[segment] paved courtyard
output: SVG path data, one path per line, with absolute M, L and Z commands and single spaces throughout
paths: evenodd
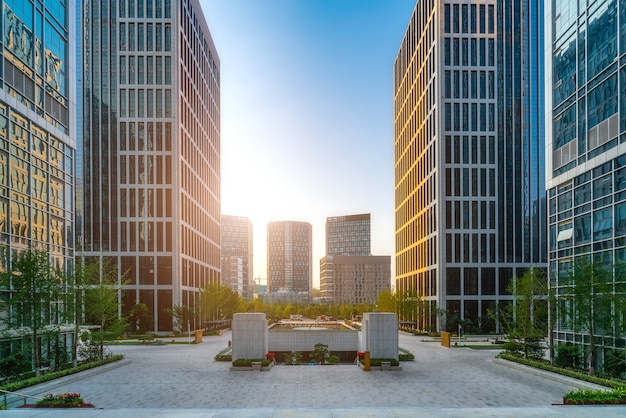
M 422 338 L 401 333 L 400 346 L 415 354 L 415 361 L 401 363 L 402 370 L 365 372 L 354 365 L 324 366 L 276 366 L 269 372 L 230 372 L 230 362 L 214 362 L 214 355 L 227 346 L 230 331 L 220 336 L 205 337 L 203 344 L 171 345 L 111 346 L 112 353 L 122 353 L 127 357 L 123 365 L 98 372 L 84 378 L 70 377 L 22 391 L 39 397 L 47 393 L 78 392 L 87 401 L 102 409 L 72 412 L 72 416 L 121 416 L 132 411 L 132 416 L 190 416 L 222 416 L 361 416 L 364 410 L 370 416 L 415 416 L 415 411 L 422 411 L 427 416 L 466 416 L 454 414 L 480 408 L 475 416 L 545 416 L 546 411 L 555 416 L 611 416 L 612 411 L 625 413 L 626 409 L 604 408 L 602 415 L 595 415 L 600 410 L 576 407 L 550 407 L 561 402 L 564 394 L 575 388 L 573 384 L 558 382 L 495 363 L 493 359 L 497 351 L 462 348 L 447 349 L 434 342 L 423 342 Z M 8 412 L 13 416 L 34 416 L 34 412 L 43 414 L 44 410 L 30 410 L 30 415 L 23 409 Z M 53 410 L 39 416 L 67 416 L 67 409 L 63 415 Z M 580 413 L 591 411 L 593 415 L 571 415 L 574 408 Z M 525 408 L 525 415 L 517 408 Z

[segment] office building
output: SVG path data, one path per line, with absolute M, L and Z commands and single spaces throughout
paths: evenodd
M 235 216 L 221 215 L 221 280 L 222 284 L 237 292 L 245 299 L 252 299 L 254 282 L 253 277 L 253 229 L 252 224 L 249 218 Z
M 453 317 L 471 320 L 477 328 L 489 326 L 489 321 L 483 321 L 492 306 L 512 299 L 506 290 L 509 283 L 529 267 L 546 268 L 546 238 L 544 162 L 543 71 L 543 2 L 524 0 L 518 2 L 484 1 L 420 1 L 416 4 L 394 64 L 394 159 L 395 193 L 396 291 L 422 297 L 426 303 L 424 310 L 399 319 L 417 329 L 442 329 L 446 319 Z
M 19 253 L 29 249 L 39 250 L 48 254 L 48 261 L 52 267 L 66 273 L 73 272 L 75 244 L 74 238 L 75 220 L 74 193 L 76 146 L 76 92 L 72 84 L 75 77 L 75 56 L 70 52 L 75 48 L 74 1 L 51 4 L 44 8 L 37 2 L 25 2 L 21 0 L 4 0 L 2 4 L 3 21 L 2 30 L 0 85 L 0 270 L 3 274 L 10 270 L 9 262 L 15 261 Z M 52 325 L 60 325 L 64 306 L 61 296 L 55 301 L 50 295 L 50 304 L 37 320 Z M 8 356 L 12 349 L 28 356 L 23 332 L 16 332 L 2 333 L 2 339 L 18 336 L 14 342 L 2 341 L 3 356 Z M 19 318 L 21 309 L 7 305 L 2 315 L 6 320 Z M 73 331 L 61 328 L 62 340 L 71 344 Z M 0 304 L 9 299 L 14 289 L 1 289 Z M 27 319 L 20 325 L 28 328 L 34 322 L 33 315 L 26 313 Z M 11 325 L 3 320 L 0 328 Z M 40 343 L 47 344 L 48 340 L 43 336 Z
M 337 304 L 344 304 L 375 303 L 381 291 L 391 289 L 390 256 L 371 256 L 371 226 L 370 213 L 344 216 L 328 217 L 326 221 L 326 254 L 320 261 L 320 303 Z
M 267 288 L 269 300 L 282 300 L 306 302 L 310 300 L 312 289 L 312 227 L 310 223 L 293 221 L 283 221 L 279 222 L 270 222 L 267 227 Z
M 322 303 L 343 304 L 350 304 L 354 305 L 363 303 L 372 304 L 376 303 L 381 292 L 390 290 L 391 286 L 391 256 L 349 256 L 335 255 L 322 258 L 320 265 L 320 275 L 321 299 Z
M 546 71 L 546 173 L 548 194 L 549 254 L 549 270 L 550 284 L 557 300 L 553 336 L 554 344 L 574 343 L 586 346 L 584 352 L 589 353 L 589 332 L 583 332 L 574 325 L 572 306 L 564 295 L 571 293 L 568 275 L 577 260 L 584 257 L 595 263 L 611 268 L 626 262 L 626 45 L 626 2 L 603 0 L 589 3 L 547 2 L 545 47 Z M 605 354 L 616 347 L 623 348 L 626 341 L 614 328 L 596 327 L 596 350 L 594 354 L 597 366 L 602 365 Z M 616 273 L 614 280 L 607 280 L 616 290 L 624 286 L 624 277 Z
M 83 227 L 80 238 L 83 257 L 117 268 L 116 274 L 123 285 L 121 314 L 126 315 L 138 302 L 147 305 L 150 317 L 141 323 L 141 329 L 157 332 L 172 332 L 172 317 L 165 311 L 175 305 L 184 305 L 199 313 L 199 289 L 208 283 L 220 282 L 220 61 L 198 0 L 178 1 L 165 0 L 123 1 L 104 0 L 96 2 L 84 1 L 82 5 L 82 122 L 82 209 Z M 200 327 L 199 318 L 194 318 L 193 328 Z
M 370 214 L 359 214 L 356 215 L 328 217 L 326 221 L 326 255 L 336 255 L 367 256 L 371 255 L 371 237 Z

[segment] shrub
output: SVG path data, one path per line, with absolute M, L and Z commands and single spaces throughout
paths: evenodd
M 232 349 L 230 348 L 226 348 L 218 353 L 214 358 L 215 361 L 232 361 Z
M 616 388 L 612 390 L 598 390 L 580 389 L 569 392 L 564 397 L 564 401 L 572 403 L 583 403 L 592 401 L 609 402 L 617 402 L 626 400 L 626 389 L 622 388 Z
M 231 362 L 234 367 L 250 367 L 252 366 L 252 362 L 260 362 L 262 367 L 268 367 L 270 364 L 270 360 L 266 359 L 238 359 Z
M 339 357 L 335 355 L 330 355 L 327 360 L 327 363 L 333 365 L 338 364 L 339 362 Z
M 582 355 L 582 351 L 580 345 L 575 345 L 571 343 L 564 344 L 558 344 L 556 347 L 556 354 L 554 360 L 554 364 L 559 367 L 575 369 L 581 369 Z
M 383 362 L 390 362 L 391 367 L 392 366 L 399 366 L 399 361 L 395 359 L 391 358 L 371 358 L 370 361 L 370 366 L 381 366 L 382 361 Z
M 529 366 L 581 380 L 612 388 L 626 388 L 626 382 L 622 382 L 615 380 L 603 378 L 596 376 L 587 374 L 586 372 L 578 371 L 550 365 L 547 360 L 538 360 L 526 359 L 508 354 L 504 352 L 502 352 L 495 357 L 515 362 Z
M 55 405 L 73 407 L 81 407 L 86 405 L 84 401 L 81 397 L 79 393 L 63 393 L 58 395 L 49 394 L 37 402 L 38 405 Z
M 608 351 L 604 364 L 604 372 L 613 377 L 621 378 L 626 372 L 626 363 L 625 354 L 626 354 L 624 349 L 616 349 Z
M 399 361 L 413 361 L 415 357 L 413 354 L 405 350 L 400 348 L 399 351 Z
M 291 351 L 293 352 L 285 353 L 283 359 L 283 360 L 285 364 L 289 364 L 293 365 L 300 364 L 302 360 L 302 353 L 297 351 Z

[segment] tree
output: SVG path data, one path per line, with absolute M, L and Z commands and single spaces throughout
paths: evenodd
M 612 291 L 612 287 L 609 283 L 613 280 L 612 267 L 600 262 L 594 262 L 587 256 L 575 258 L 570 270 L 563 276 L 566 280 L 565 288 L 561 292 L 558 297 L 561 309 L 559 313 L 561 320 L 569 322 L 574 331 L 589 335 L 589 350 L 588 354 L 589 374 L 593 375 L 596 367 L 595 355 L 597 332 L 607 330 L 613 326 L 614 316 L 613 306 L 616 301 Z
M 148 306 L 143 303 L 136 303 L 131 309 L 127 317 L 132 333 L 142 333 L 146 330 L 142 328 L 142 324 L 150 320 L 150 316 L 148 312 Z
M 203 321 L 211 321 L 225 319 L 227 318 L 232 319 L 233 314 L 239 310 L 240 306 L 244 308 L 239 294 L 228 287 L 218 283 L 209 283 L 200 290 L 200 294 L 201 316 Z
M 424 301 L 424 298 L 414 290 L 412 289 L 397 292 L 395 298 L 397 306 L 397 311 L 399 319 L 407 323 L 411 324 L 418 329 L 423 329 L 429 318 L 428 314 L 426 310 L 427 305 Z
M 175 305 L 171 308 L 167 308 L 165 311 L 172 315 L 174 324 L 174 328 L 181 332 L 185 329 L 186 325 L 192 321 L 193 321 L 194 313 L 193 309 L 187 305 Z
M 520 355 L 524 358 L 542 358 L 544 354 L 543 340 L 548 332 L 548 286 L 545 274 L 540 269 L 530 268 L 523 275 L 510 282 L 506 291 L 513 296 L 514 301 L 500 307 L 495 318 L 506 331 L 509 341 L 505 347 L 507 351 Z
M 390 312 L 397 313 L 397 303 L 396 298 L 392 291 L 388 290 L 385 290 L 378 294 L 377 303 L 377 307 L 380 312 Z
M 94 280 L 86 290 L 85 295 L 86 318 L 99 326 L 99 330 L 92 335 L 99 348 L 99 355 L 100 359 L 104 359 L 104 341 L 120 335 L 125 326 L 124 322 L 119 316 L 119 310 L 121 305 L 118 299 L 118 295 L 121 288 L 121 284 L 117 279 L 117 275 L 114 267 L 104 264 L 98 275 L 92 278 Z
M 52 305 L 59 302 L 61 287 L 61 275 L 54 272 L 49 261 L 49 257 L 47 253 L 39 250 L 29 249 L 18 254 L 11 264 L 9 270 L 1 275 L 0 287 L 7 296 L 4 303 L 0 303 L 0 308 L 6 311 L 4 315 L 0 315 L 6 324 L 9 331 L 20 331 L 30 334 L 30 342 L 32 346 L 31 356 L 36 375 L 38 375 L 41 367 L 41 352 L 40 341 L 45 325 L 50 322 Z
M 328 345 L 320 343 L 316 343 L 314 349 L 310 355 L 310 359 L 317 363 L 321 364 L 325 364 L 330 355 Z
M 72 346 L 72 358 L 73 366 L 76 367 L 78 362 L 78 349 L 80 328 L 85 316 L 85 293 L 87 289 L 91 284 L 96 282 L 98 275 L 99 268 L 97 262 L 85 263 L 80 260 L 76 264 L 73 272 L 67 275 L 65 281 L 68 287 L 65 304 L 66 306 L 66 320 L 74 325 L 74 336 Z

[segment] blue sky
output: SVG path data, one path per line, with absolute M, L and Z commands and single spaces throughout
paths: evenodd
M 221 194 L 223 214 L 250 217 L 254 228 L 254 277 L 266 279 L 266 230 L 268 222 L 289 220 L 310 222 L 313 228 L 313 287 L 319 287 L 319 260 L 324 254 L 324 230 L 326 217 L 365 213 L 371 213 L 373 255 L 387 255 L 394 256 L 393 123 L 393 64 L 416 0 L 200 0 L 221 64 Z

